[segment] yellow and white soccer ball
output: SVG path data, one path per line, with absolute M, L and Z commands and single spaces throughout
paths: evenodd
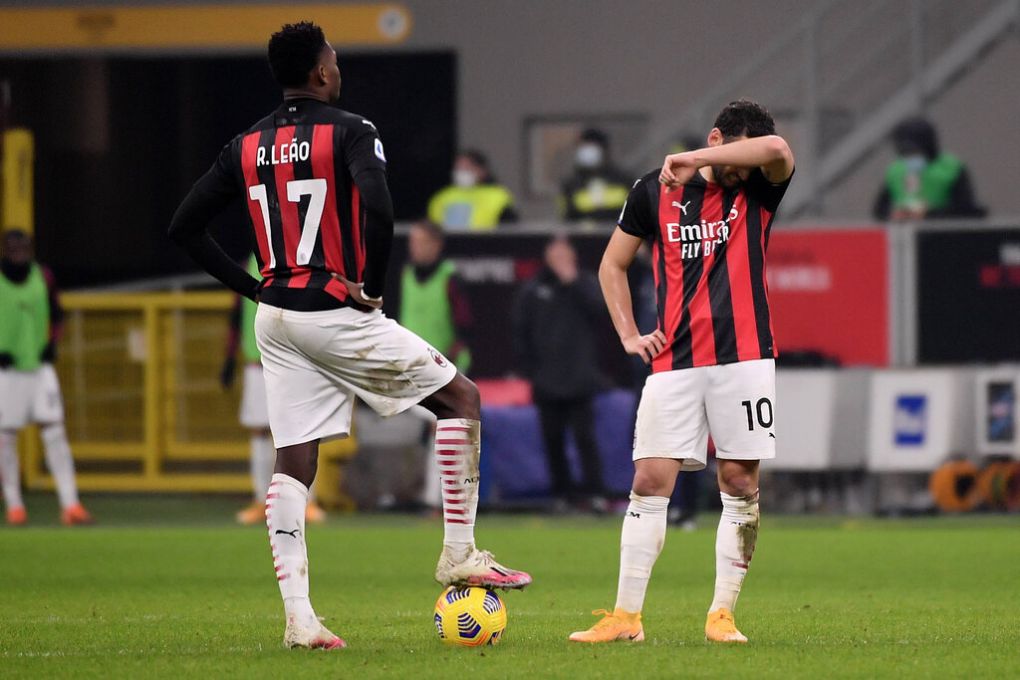
M 451 586 L 441 594 L 435 605 L 434 622 L 440 638 L 444 643 L 466 646 L 497 645 L 506 630 L 507 614 L 504 602 L 494 591 L 479 587 L 462 587 Z

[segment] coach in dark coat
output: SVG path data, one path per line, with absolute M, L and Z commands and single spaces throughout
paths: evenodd
M 517 366 L 531 382 L 534 402 L 538 408 L 554 496 L 562 504 L 588 499 L 595 510 L 602 510 L 606 506 L 600 460 L 593 432 L 592 403 L 594 395 L 606 385 L 598 369 L 596 342 L 599 324 L 606 312 L 596 278 L 578 268 L 576 251 L 564 235 L 549 241 L 545 250 L 545 265 L 538 275 L 521 289 L 516 300 L 513 323 Z M 583 484 L 578 486 L 573 483 L 565 451 L 565 436 L 568 428 L 574 433 L 583 469 Z

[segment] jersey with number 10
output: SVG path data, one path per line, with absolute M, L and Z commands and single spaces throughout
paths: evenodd
M 767 292 L 765 257 L 773 218 L 791 179 L 772 185 L 757 167 L 740 186 L 729 188 L 706 181 L 698 172 L 685 184 L 670 191 L 658 183 L 658 170 L 635 182 L 617 224 L 622 231 L 651 242 L 659 328 L 667 338 L 666 348 L 652 360 L 652 372 L 656 372 L 776 357 Z
M 348 297 L 346 287 L 332 275 L 337 274 L 355 282 L 361 282 L 365 264 L 364 214 L 354 176 L 370 167 L 385 170 L 385 155 L 375 127 L 370 121 L 313 99 L 291 99 L 228 144 L 221 153 L 214 170 L 225 190 L 242 185 L 263 285 L 260 300 L 269 304 L 299 311 L 315 311 L 346 306 Z

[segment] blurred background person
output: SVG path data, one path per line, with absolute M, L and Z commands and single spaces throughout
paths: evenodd
M 226 391 L 231 388 L 236 377 L 237 355 L 239 350 L 244 363 L 244 373 L 239 417 L 241 423 L 249 432 L 250 456 L 250 468 L 253 490 L 252 503 L 238 512 L 235 519 L 243 525 L 262 524 L 265 520 L 266 495 L 274 470 L 276 459 L 276 451 L 271 438 L 265 383 L 262 372 L 261 355 L 255 339 L 254 322 L 258 303 L 236 295 L 229 319 L 229 328 L 224 362 L 220 376 L 220 383 Z M 320 523 L 325 521 L 326 513 L 315 500 L 310 488 L 309 500 L 306 510 L 306 521 Z M 258 279 L 262 279 L 254 253 L 249 259 L 247 266 L 248 273 Z
M 533 398 L 538 411 L 549 470 L 554 501 L 559 510 L 586 500 L 594 511 L 604 512 L 607 508 L 601 462 L 593 431 L 592 403 L 594 395 L 606 385 L 599 371 L 596 346 L 599 323 L 606 311 L 595 275 L 579 270 L 576 251 L 566 236 L 557 235 L 545 246 L 543 269 L 520 290 L 515 305 L 513 325 L 516 364 L 531 383 Z M 573 433 L 580 459 L 583 480 L 580 486 L 574 484 L 566 454 L 566 435 L 568 430 Z
M 21 494 L 19 462 L 16 441 L 18 432 L 31 423 L 39 424 L 47 464 L 56 486 L 63 525 L 91 524 L 92 518 L 79 501 L 74 464 L 64 425 L 63 400 L 56 372 L 53 365 L 63 317 L 54 277 L 49 270 L 33 260 L 32 240 L 26 232 L 14 229 L 4 232 L 0 260 L 0 473 L 8 525 L 24 525 L 28 518 Z
M 968 170 L 965 164 L 954 155 L 941 151 L 936 130 L 929 121 L 920 116 L 902 121 L 893 131 L 892 138 L 897 157 L 887 168 L 884 182 L 875 201 L 873 212 L 875 219 L 899 221 L 941 218 L 979 218 L 985 216 L 986 210 L 977 204 Z
M 581 133 L 575 152 L 573 172 L 562 184 L 560 201 L 562 217 L 569 221 L 611 222 L 615 220 L 624 204 L 634 179 L 615 167 L 610 156 L 609 138 L 602 130 L 590 128 Z
M 399 320 L 407 328 L 413 331 L 454 363 L 461 372 L 467 376 L 471 363 L 469 344 L 472 328 L 472 314 L 469 302 L 453 262 L 443 257 L 444 235 L 441 227 L 429 220 L 420 220 L 411 227 L 408 237 L 408 263 L 402 272 Z M 427 507 L 438 508 L 441 502 L 440 477 L 437 460 L 431 454 L 432 447 L 428 441 L 423 448 L 427 452 L 422 500 Z M 429 422 L 428 432 L 432 432 L 435 419 L 424 409 L 414 411 Z
M 502 223 L 517 222 L 518 216 L 514 208 L 514 199 L 510 191 L 497 181 L 484 154 L 476 149 L 466 149 L 457 154 L 452 172 L 452 184 L 440 190 L 430 199 L 428 207 L 428 218 L 434 223 L 450 230 L 492 230 Z

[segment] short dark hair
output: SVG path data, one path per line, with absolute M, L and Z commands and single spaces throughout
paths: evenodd
M 307 84 L 311 72 L 317 64 L 322 50 L 327 45 L 323 29 L 312 22 L 304 21 L 293 24 L 287 24 L 271 36 L 268 45 L 268 59 L 274 78 L 281 87 L 288 88 L 302 87 Z
M 752 138 L 775 134 L 775 126 L 773 118 L 767 109 L 758 103 L 748 99 L 741 98 L 726 105 L 719 113 L 714 123 L 714 127 L 719 129 L 725 139 L 745 135 Z

